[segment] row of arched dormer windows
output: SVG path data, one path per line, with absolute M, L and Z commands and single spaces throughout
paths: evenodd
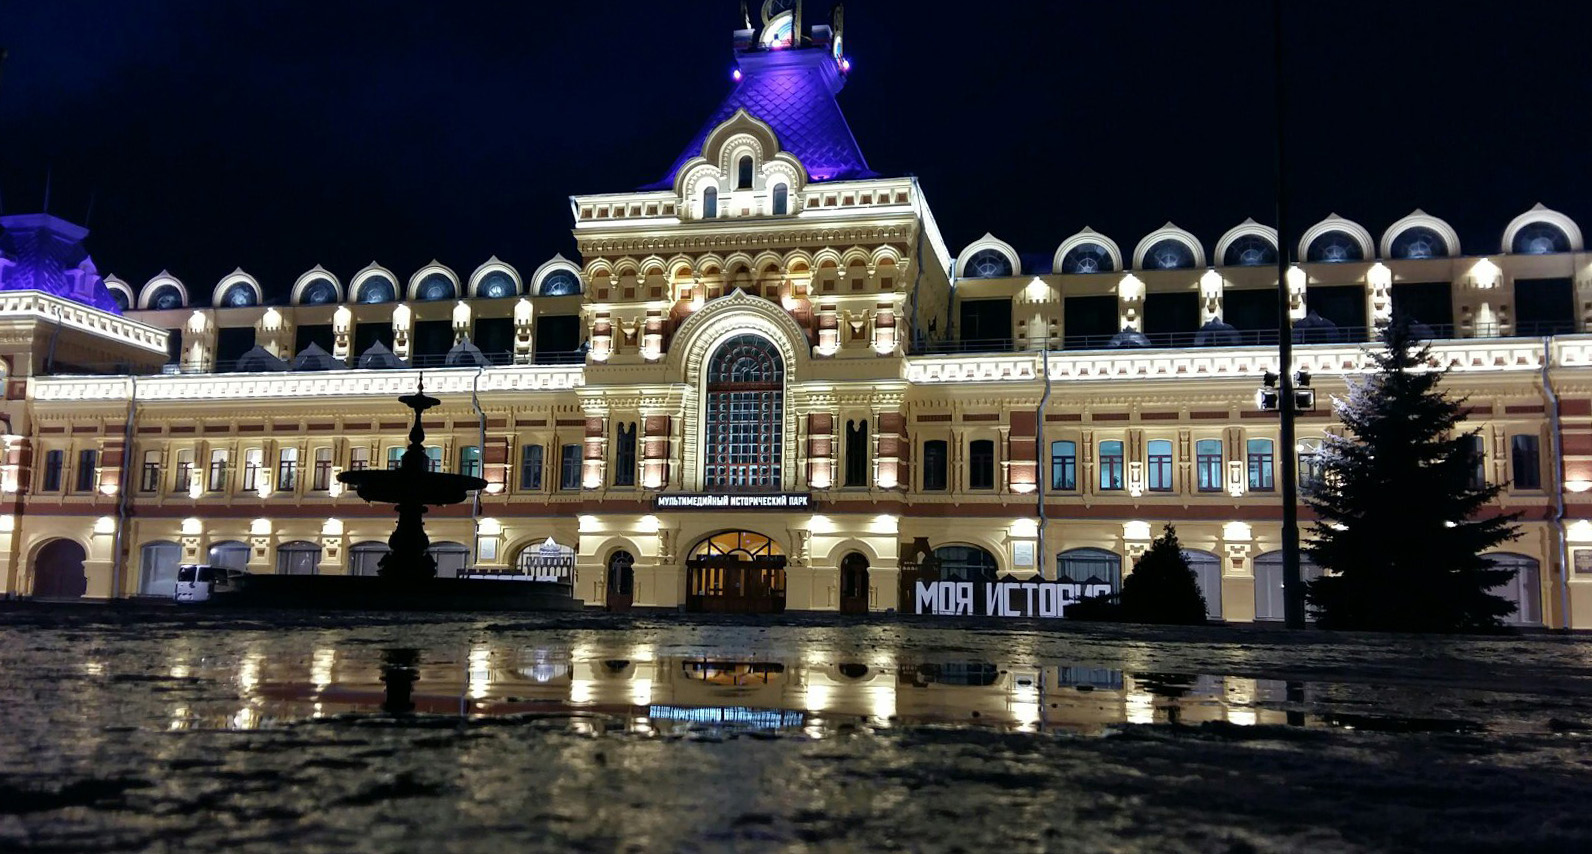
M 524 295 L 546 297 L 579 295 L 585 291 L 579 267 L 557 255 L 533 273 L 529 287 L 523 287 L 520 275 L 513 267 L 493 259 L 479 267 L 464 283 L 449 269 L 433 263 L 411 277 L 406 294 L 410 300 L 421 301 L 461 299 L 461 289 L 471 298 L 497 299 Z M 401 298 L 395 275 L 374 264 L 356 274 L 345 287 L 332 273 L 317 267 L 299 277 L 291 290 L 290 305 L 324 305 L 344 302 L 363 303 L 395 302 Z M 105 280 L 109 292 L 122 310 L 170 310 L 193 305 L 187 287 L 175 277 L 163 272 L 147 282 L 136 295 L 132 287 L 113 276 Z M 257 280 L 240 270 L 228 275 L 214 288 L 210 305 L 217 308 L 245 308 L 266 304 L 263 289 Z
M 1462 254 L 1457 235 L 1447 223 L 1418 210 L 1387 229 L 1378 245 L 1361 225 L 1334 215 L 1306 230 L 1300 237 L 1298 256 L 1307 263 L 1350 263 L 1382 258 L 1390 260 L 1440 259 Z M 1125 257 L 1113 240 L 1088 228 L 1061 243 L 1049 272 L 1068 274 L 1110 273 L 1127 269 L 1146 270 L 1192 269 L 1206 266 L 1204 250 L 1197 237 L 1170 223 L 1140 240 L 1132 257 Z M 1534 255 L 1582 251 L 1581 230 L 1569 217 L 1539 205 L 1515 218 L 1506 228 L 1500 246 L 1501 254 Z M 1227 232 L 1216 244 L 1214 262 L 1225 267 L 1272 266 L 1279 260 L 1275 229 L 1248 220 Z M 1022 264 L 1014 248 L 988 234 L 962 251 L 955 274 L 960 278 L 999 278 L 1023 274 Z

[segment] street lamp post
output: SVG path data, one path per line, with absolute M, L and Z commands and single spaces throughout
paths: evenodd
M 1294 378 L 1288 276 L 1289 266 L 1285 150 L 1285 117 L 1284 49 L 1282 31 L 1282 0 L 1273 0 L 1275 108 L 1278 332 L 1280 417 L 1278 475 L 1282 506 L 1281 535 L 1285 625 L 1291 629 L 1304 628 L 1304 592 L 1301 579 L 1298 525 Z

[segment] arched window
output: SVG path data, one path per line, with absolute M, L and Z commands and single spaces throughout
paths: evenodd
M 1506 625 L 1542 625 L 1540 594 L 1540 565 L 1536 559 L 1525 555 L 1504 553 L 1486 555 L 1492 560 L 1493 568 L 1513 571 L 1513 575 L 1501 585 L 1490 590 L 1491 594 L 1501 597 L 1515 604 L 1515 609 L 1501 618 Z
M 1413 226 L 1403 230 L 1395 237 L 1390 246 L 1391 256 L 1395 259 L 1422 259 L 1447 257 L 1449 253 L 1446 241 L 1432 229 L 1424 226 Z
M 995 557 L 989 552 L 976 546 L 956 545 L 948 545 L 933 549 L 933 557 L 939 562 L 940 572 L 940 580 L 953 581 L 995 582 L 998 566 Z
M 724 342 L 710 359 L 707 372 L 706 413 L 704 432 L 704 485 L 715 488 L 778 489 L 782 481 L 783 397 L 783 362 L 773 342 L 756 335 L 738 335 Z
M 1515 254 L 1539 254 L 1570 252 L 1570 242 L 1565 232 L 1557 226 L 1547 222 L 1538 221 L 1525 225 L 1516 232 L 1511 247 L 1511 252 Z
M 239 281 L 229 286 L 223 295 L 222 302 L 223 307 L 249 307 L 257 303 L 253 287 L 247 283 Z
M 1319 235 L 1310 243 L 1306 253 L 1306 260 L 1310 262 L 1325 263 L 1343 263 L 1363 260 L 1364 256 L 1363 250 L 1358 240 L 1346 231 L 1332 230 Z
M 737 189 L 750 189 L 753 185 L 753 179 L 754 167 L 753 158 L 749 155 L 744 155 L 738 160 L 737 169 Z
M 140 590 L 141 595 L 154 595 L 172 597 L 175 593 L 175 583 L 182 550 L 178 542 L 151 542 L 141 547 Z
M 479 295 L 486 298 L 502 298 L 515 295 L 516 289 L 513 279 L 509 274 L 501 270 L 497 270 L 486 274 L 481 280 L 478 286 Z
M 1221 590 L 1221 560 L 1217 554 L 1196 550 L 1184 550 L 1183 555 L 1189 566 L 1196 576 L 1197 582 L 1206 603 L 1206 614 L 1208 619 L 1222 619 Z
M 385 542 L 377 541 L 365 541 L 353 545 L 349 550 L 349 574 L 356 576 L 377 576 L 379 571 L 379 562 L 389 551 L 389 547 Z
M 212 544 L 208 550 L 207 562 L 213 566 L 222 567 L 238 570 L 247 570 L 250 554 L 250 548 L 247 544 L 240 541 L 223 541 Z
M 434 300 L 451 299 L 455 297 L 455 289 L 451 280 L 441 272 L 433 272 L 424 278 L 417 287 L 416 294 L 418 299 L 428 301 Z
M 1275 245 L 1263 236 L 1258 234 L 1244 234 L 1233 240 L 1224 251 L 1222 263 L 1226 266 L 1263 266 L 1276 263 L 1277 253 Z
M 383 303 L 395 300 L 397 295 L 395 287 L 392 281 L 383 275 L 373 275 L 368 277 L 359 285 L 356 297 L 356 301 L 360 303 Z
M 619 596 L 632 596 L 634 587 L 634 573 L 633 569 L 634 557 L 629 551 L 619 550 L 610 555 L 607 566 L 607 582 L 608 590 L 611 594 Z
M 1080 548 L 1062 552 L 1057 555 L 1057 579 L 1085 586 L 1084 595 L 1089 596 L 1102 594 L 1097 588 L 1108 585 L 1110 593 L 1121 592 L 1121 556 L 1113 552 L 1095 548 Z
M 130 302 L 126 293 L 118 288 L 111 288 L 110 293 L 119 311 L 124 312 L 130 309 Z
M 316 278 L 307 284 L 301 293 L 301 304 L 310 305 L 328 304 L 336 301 L 338 296 L 336 286 L 329 280 L 325 278 Z
M 1080 244 L 1068 250 L 1062 260 L 1061 273 L 1080 274 L 1114 272 L 1114 263 L 1110 251 L 1100 243 L 1089 242 Z
M 444 577 L 453 578 L 462 574 L 468 566 L 470 555 L 470 551 L 468 547 L 460 543 L 454 542 L 439 542 L 431 544 L 426 552 L 435 560 L 437 577 Z
M 318 567 L 322 554 L 321 547 L 316 543 L 305 541 L 294 541 L 278 545 L 276 572 L 282 575 L 313 575 L 318 573 Z
M 559 269 L 551 272 L 542 280 L 538 295 L 545 296 L 561 296 L 578 295 L 581 291 L 580 281 L 577 275 L 568 270 Z
M 1274 551 L 1258 555 L 1253 562 L 1255 581 L 1255 620 L 1260 621 L 1279 621 L 1285 619 L 1285 607 L 1283 590 L 1282 551 Z M 1300 578 L 1305 581 L 1315 580 L 1321 576 L 1321 571 L 1306 554 L 1300 553 Z
M 995 249 L 984 249 L 977 252 L 969 258 L 963 272 L 964 277 L 973 278 L 989 278 L 1008 277 L 1013 275 L 1013 268 L 1010 259 L 1003 253 Z
M 540 543 L 530 543 L 520 550 L 516 558 L 515 564 L 517 572 L 534 580 L 553 581 L 570 584 L 573 580 L 575 552 L 572 547 L 560 544 L 549 538 Z
M 703 203 L 702 214 L 703 218 L 715 218 L 718 214 L 718 195 L 716 187 L 710 186 L 703 191 Z
M 788 189 L 786 185 L 782 183 L 774 186 L 772 198 L 772 213 L 775 215 L 786 215 L 788 212 Z
M 150 308 L 157 310 L 167 310 L 181 308 L 183 301 L 181 293 L 174 285 L 163 285 L 156 290 L 149 301 Z
M 1174 238 L 1164 238 L 1151 246 L 1145 253 L 1142 264 L 1142 269 L 1185 269 L 1194 267 L 1194 254 L 1191 248 L 1181 240 Z

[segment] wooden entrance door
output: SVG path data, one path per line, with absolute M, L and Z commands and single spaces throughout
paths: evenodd
M 782 613 L 785 608 L 785 572 L 786 558 L 782 555 L 744 558 L 733 555 L 700 555 L 687 560 L 687 610 L 712 613 Z
M 634 558 L 629 552 L 620 550 L 610 556 L 607 568 L 605 605 L 609 611 L 627 611 L 632 607 L 634 596 L 634 572 L 633 568 Z
M 841 613 L 867 613 L 869 609 L 869 563 L 863 555 L 854 552 L 849 554 L 842 560 L 840 568 L 840 586 L 839 609 Z

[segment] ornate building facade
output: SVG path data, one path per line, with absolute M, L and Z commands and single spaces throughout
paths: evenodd
M 339 489 L 337 473 L 396 460 L 407 424 L 393 399 L 424 382 L 445 404 L 426 416 L 436 466 L 483 476 L 491 485 L 476 504 L 434 512 L 428 524 L 443 572 L 516 570 L 547 554 L 573 558 L 575 593 L 594 605 L 712 610 L 903 610 L 1050 615 L 1078 591 L 1116 586 L 1163 523 L 1175 523 L 1215 619 L 1281 619 L 1277 454 L 1296 453 L 1307 484 L 1318 439 L 1337 427 L 1326 401 L 1367 365 L 1364 342 L 1398 309 L 1426 324 L 1478 429 L 1476 479 L 1507 484 L 1497 510 L 1525 512 L 1524 535 L 1497 558 L 1519 572 L 1507 588 L 1517 624 L 1592 627 L 1592 340 L 1592 259 L 1573 220 L 1541 205 L 1509 221 L 1496 244 L 1465 251 L 1444 221 L 1416 210 L 1380 235 L 1335 214 L 1302 233 L 1288 280 L 1298 369 L 1308 372 L 1321 404 L 1300 416 L 1298 447 L 1278 448 L 1275 416 L 1254 405 L 1263 374 L 1276 370 L 1276 231 L 1248 220 L 1207 244 L 1170 224 L 1126 246 L 1086 228 L 1037 258 L 988 235 L 955 253 L 944 244 L 919 182 L 870 170 L 836 102 L 848 69 L 839 18 L 815 25 L 775 0 L 735 34 L 738 65 L 730 94 L 659 182 L 634 191 L 572 198 L 579 261 L 556 256 L 527 274 L 493 258 L 466 273 L 435 262 L 405 276 L 374 263 L 346 277 L 316 266 L 276 300 L 242 269 L 200 294 L 166 273 L 136 287 L 98 273 L 83 247 L 87 231 L 47 215 L 0 217 L 0 350 L 6 373 L 0 477 L 0 594 L 39 597 L 168 596 L 178 563 L 211 562 L 262 572 L 371 573 L 384 548 L 392 516 Z

